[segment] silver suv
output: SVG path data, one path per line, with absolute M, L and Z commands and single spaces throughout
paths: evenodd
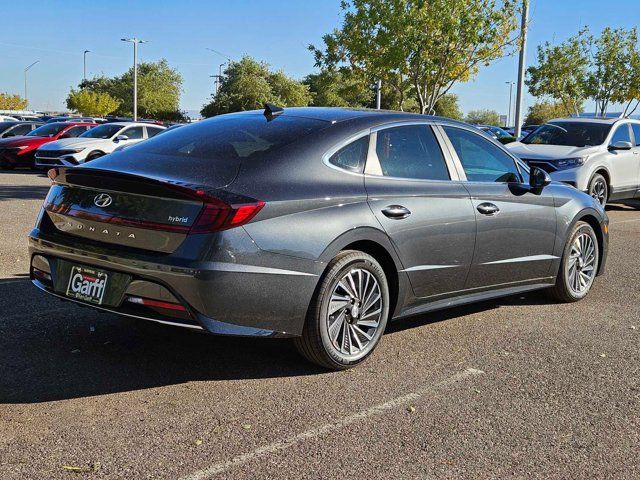
M 590 194 L 604 206 L 608 201 L 635 198 L 640 197 L 640 121 L 624 118 L 567 118 L 552 120 L 538 128 L 519 142 L 510 143 L 505 147 L 531 166 L 538 166 L 548 172 L 553 180 L 564 182 Z

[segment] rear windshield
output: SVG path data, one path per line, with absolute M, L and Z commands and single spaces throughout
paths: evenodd
M 250 158 L 286 145 L 310 133 L 330 125 L 329 122 L 312 119 L 281 116 L 268 121 L 265 116 L 258 114 L 239 114 L 237 115 L 223 115 L 163 133 L 130 149 L 140 152 L 182 157 L 201 158 L 222 158 L 229 159 Z
M 603 144 L 610 130 L 611 125 L 588 122 L 555 122 L 543 125 L 531 133 L 521 141 L 522 143 L 529 144 L 540 144 L 582 147 L 589 146 L 594 146 Z
M 46 124 L 34 130 L 27 134 L 27 136 L 48 137 L 53 137 L 66 128 L 69 127 L 69 123 L 49 123 L 51 124 Z

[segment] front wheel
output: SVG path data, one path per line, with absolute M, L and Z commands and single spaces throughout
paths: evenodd
M 552 295 L 557 299 L 564 302 L 574 302 L 582 299 L 588 294 L 596 276 L 599 262 L 599 247 L 595 231 L 588 223 L 580 221 L 573 227 L 566 243 L 558 275 L 556 280 L 556 284 L 551 290 Z
M 595 174 L 591 179 L 589 183 L 588 190 L 589 195 L 598 201 L 603 207 L 606 205 L 608 198 L 608 185 L 606 179 L 600 174 Z
M 352 367 L 362 362 L 372 353 L 385 329 L 389 312 L 389 290 L 387 278 L 381 266 L 371 255 L 358 251 L 344 251 L 331 261 L 312 301 L 301 337 L 295 339 L 295 345 L 299 352 L 310 361 L 328 369 L 341 370 Z
M 104 153 L 100 152 L 92 152 L 86 157 L 85 162 L 85 163 L 96 159 L 101 157 L 104 156 Z

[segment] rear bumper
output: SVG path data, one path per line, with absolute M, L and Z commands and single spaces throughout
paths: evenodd
M 146 255 L 98 247 L 70 241 L 70 237 L 44 233 L 36 228 L 29 235 L 29 249 L 32 262 L 31 277 L 35 286 L 55 296 L 94 308 L 122 315 L 224 335 L 253 336 L 296 336 L 301 334 L 309 304 L 324 266 L 321 262 L 316 262 L 263 251 L 258 249 L 241 227 L 220 233 L 221 238 L 216 238 L 214 252 L 208 260 L 192 260 L 182 257 L 177 251 L 175 255 Z M 109 272 L 125 274 L 134 282 L 157 285 L 159 289 L 164 288 L 178 302 L 186 308 L 188 319 L 176 319 L 170 316 L 132 312 L 125 300 L 129 290 L 125 291 L 119 302 L 109 306 L 98 306 L 66 297 L 65 293 L 54 287 L 55 281 L 48 284 L 34 276 L 33 262 L 35 255 L 46 258 L 53 266 L 57 260 L 103 269 Z M 195 239 L 191 242 L 205 241 L 205 238 Z M 188 248 L 199 247 L 193 243 Z M 55 269 L 50 273 L 55 276 Z

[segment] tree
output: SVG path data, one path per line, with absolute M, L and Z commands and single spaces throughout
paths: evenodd
M 157 62 L 143 62 L 138 65 L 138 114 L 143 117 L 147 117 L 165 120 L 171 120 L 183 116 L 179 110 L 179 104 L 182 85 L 182 76 L 178 71 L 170 67 L 167 61 L 163 59 Z M 121 103 L 115 114 L 131 116 L 133 112 L 133 67 L 120 76 L 111 78 L 102 76 L 96 77 L 80 84 L 81 89 L 109 95 Z
M 66 101 L 67 108 L 79 112 L 83 115 L 90 116 L 105 116 L 115 111 L 119 107 L 120 102 L 107 93 L 96 92 L 84 89 L 82 90 L 76 90 L 72 89 Z
M 549 97 L 563 104 L 565 111 L 580 114 L 579 108 L 587 96 L 587 85 L 589 62 L 588 48 L 589 38 L 586 29 L 582 29 L 579 33 L 560 44 L 555 46 L 547 42 L 537 47 L 537 65 L 528 68 L 526 83 L 532 95 L 537 96 Z
M 498 112 L 491 110 L 486 109 L 482 110 L 473 110 L 468 113 L 465 121 L 470 124 L 489 125 L 500 126 L 500 116 Z
M 638 37 L 636 27 L 630 30 L 620 29 L 612 29 L 608 27 L 602 31 L 601 36 L 593 40 L 592 66 L 587 82 L 587 91 L 589 95 L 596 102 L 596 113 L 601 116 L 605 116 L 609 103 L 627 103 L 637 97 L 638 59 Z
M 554 118 L 565 117 L 575 112 L 571 111 L 568 111 L 562 102 L 539 101 L 529 107 L 524 123 L 528 125 L 538 125 L 543 124 Z M 578 110 L 582 111 L 582 105 L 578 105 Z
M 266 101 L 281 106 L 308 106 L 312 99 L 308 86 L 287 76 L 281 71 L 271 72 L 267 63 L 257 61 L 249 56 L 245 56 L 239 61 L 230 63 L 225 71 L 217 94 L 213 96 L 211 102 L 202 107 L 201 114 L 206 117 L 224 113 L 234 112 L 261 108 Z
M 15 94 L 4 93 L 0 93 L 0 110 L 23 110 L 27 108 L 27 102 L 24 98 L 19 95 Z
M 463 120 L 463 115 L 458 104 L 458 96 L 454 94 L 447 94 L 439 98 L 434 107 L 435 115 L 451 118 L 457 120 Z
M 374 92 L 369 83 L 364 79 L 358 76 L 349 67 L 344 67 L 339 69 L 327 69 L 320 71 L 320 73 L 307 75 L 303 81 L 308 87 L 313 99 L 311 104 L 315 106 L 348 107 L 368 107 L 373 106 L 374 98 Z
M 317 66 L 325 68 L 347 65 L 370 79 L 381 79 L 385 85 L 394 90 L 400 109 L 404 110 L 405 100 L 407 93 L 414 99 L 420 113 L 432 113 L 438 100 L 449 91 L 454 84 L 472 79 L 481 65 L 488 65 L 494 60 L 510 53 L 519 36 L 515 34 L 517 26 L 516 2 L 509 0 L 345 0 L 342 4 L 344 17 L 341 27 L 323 37 L 323 48 L 309 47 L 314 54 Z

